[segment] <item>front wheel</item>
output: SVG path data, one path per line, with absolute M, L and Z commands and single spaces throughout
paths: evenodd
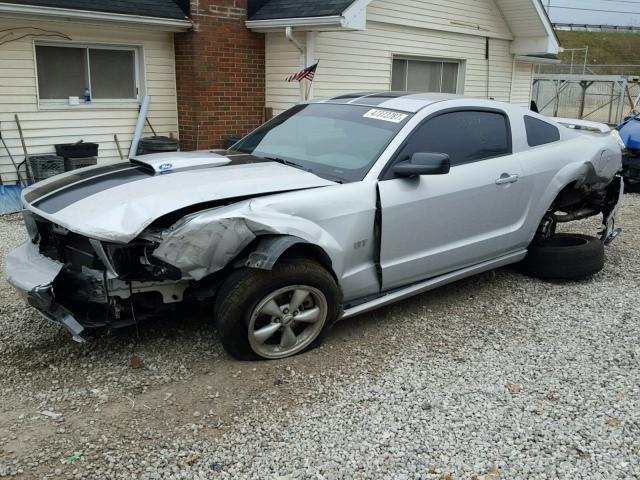
M 278 359 L 289 357 L 318 346 L 339 314 L 340 294 L 334 279 L 324 268 L 315 262 L 305 259 L 285 259 L 276 265 L 272 271 L 241 269 L 232 273 L 222 286 L 217 296 L 216 307 L 217 327 L 225 350 L 235 358 L 241 360 Z

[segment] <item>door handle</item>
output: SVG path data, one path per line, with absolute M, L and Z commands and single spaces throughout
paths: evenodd
M 500 178 L 495 181 L 496 186 L 497 185 L 505 185 L 514 183 L 518 181 L 520 176 L 516 174 L 512 175 L 505 173 L 503 174 L 502 174 Z

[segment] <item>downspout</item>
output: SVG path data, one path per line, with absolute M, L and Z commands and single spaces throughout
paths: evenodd
M 316 31 L 311 31 L 307 33 L 306 42 L 305 67 L 313 65 L 316 61 L 315 55 Z M 305 101 L 314 98 L 314 82 L 310 82 L 308 88 Z
M 131 159 L 136 157 L 139 143 L 144 132 L 144 129 L 150 105 L 151 97 L 145 95 L 140 109 L 138 118 L 134 134 L 129 153 L 128 158 Z
M 293 36 L 293 29 L 290 25 L 285 28 L 285 35 L 288 41 L 293 44 L 296 49 L 302 54 L 306 53 L 302 47 Z
M 296 40 L 293 35 L 293 29 L 290 25 L 285 28 L 285 36 L 288 41 L 300 52 L 300 64 L 302 65 L 301 69 L 306 67 L 303 65 L 305 56 L 305 51 L 301 45 Z M 305 95 L 303 91 L 303 86 L 302 82 L 299 82 L 299 87 L 301 100 L 304 101 L 306 100 Z
M 514 98 L 514 90 L 516 83 L 517 78 L 516 77 L 516 57 L 517 56 L 513 55 L 512 68 L 512 73 L 511 82 L 510 93 L 509 102 L 513 104 Z
M 490 94 L 491 69 L 490 48 L 490 37 L 486 37 L 485 55 L 487 63 L 486 78 L 486 93 L 487 99 L 491 99 Z

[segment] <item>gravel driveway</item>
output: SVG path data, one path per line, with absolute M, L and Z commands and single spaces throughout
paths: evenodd
M 122 331 L 97 333 L 87 345 L 74 344 L 66 333 L 42 320 L 0 279 L 0 475 L 20 478 L 135 479 L 639 479 L 640 469 L 640 195 L 628 195 L 619 222 L 626 232 L 608 251 L 607 270 L 588 281 L 550 283 L 525 278 L 509 268 L 487 273 L 338 325 L 322 348 L 294 359 L 267 363 L 239 363 L 228 358 L 201 314 L 181 314 L 162 322 Z M 19 217 L 0 219 L 0 264 L 8 250 L 25 238 Z M 594 221 L 571 226 L 573 230 L 594 233 Z

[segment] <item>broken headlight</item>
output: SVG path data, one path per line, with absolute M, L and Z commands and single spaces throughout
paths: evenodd
M 153 252 L 158 246 L 149 242 L 140 242 L 126 245 L 105 245 L 105 249 L 113 267 L 113 268 L 120 278 L 128 280 L 147 281 L 179 280 L 183 277 L 180 270 L 168 264 L 157 259 L 152 256 Z

